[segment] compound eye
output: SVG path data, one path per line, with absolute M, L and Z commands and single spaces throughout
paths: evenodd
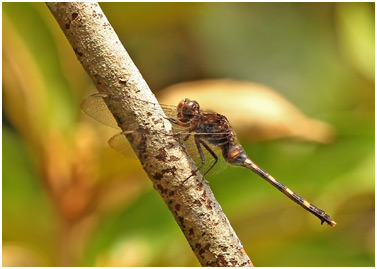
M 191 101 L 191 108 L 194 110 L 199 110 L 199 104 L 195 101 Z
M 188 104 L 188 105 L 184 107 L 184 111 L 186 114 L 190 114 L 191 113 L 193 109 L 191 104 Z

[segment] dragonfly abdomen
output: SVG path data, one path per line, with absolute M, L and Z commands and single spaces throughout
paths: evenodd
M 260 176 L 282 192 L 289 198 L 298 204 L 305 209 L 310 212 L 321 220 L 321 223 L 326 222 L 331 226 L 335 226 L 336 222 L 324 211 L 320 209 L 303 198 L 294 192 L 282 183 L 273 177 L 253 162 L 249 158 L 241 165 L 248 168 Z
M 244 166 L 244 163 L 248 160 L 250 160 L 246 153 L 241 145 L 233 143 L 227 143 L 222 146 L 222 150 L 224 159 L 229 163 L 232 165 L 239 166 Z

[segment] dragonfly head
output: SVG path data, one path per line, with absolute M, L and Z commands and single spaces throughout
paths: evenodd
M 182 122 L 187 122 L 191 120 L 196 114 L 200 113 L 200 107 L 198 103 L 198 102 L 186 98 L 186 99 L 181 101 L 178 106 L 177 109 L 177 113 L 178 119 Z

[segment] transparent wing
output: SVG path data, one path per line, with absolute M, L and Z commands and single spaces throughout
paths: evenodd
M 105 100 L 110 98 L 110 95 L 105 93 L 95 93 L 91 95 L 90 95 L 83 100 L 81 104 L 81 107 L 82 111 L 86 113 L 87 115 L 103 124 L 104 124 L 113 128 L 119 129 L 118 125 L 115 119 L 109 110 L 106 104 Z
M 152 134 L 149 132 L 143 132 L 143 130 L 136 131 L 130 131 L 124 132 L 117 134 L 110 138 L 108 142 L 111 148 L 128 157 L 133 158 L 137 158 L 137 157 L 125 135 L 143 136 L 156 135 L 158 134 Z M 205 163 L 200 170 L 203 174 L 210 172 L 207 174 L 211 175 L 219 173 L 227 167 L 228 163 L 223 159 L 221 149 L 212 145 L 207 144 L 218 158 L 218 161 L 215 166 L 209 171 L 213 164 L 215 163 L 215 159 L 210 152 L 201 145 L 202 150 Z M 193 136 L 189 136 L 191 137 L 185 141 L 183 141 L 185 135 L 181 135 L 180 140 L 184 145 L 187 151 L 187 153 L 191 156 L 198 167 L 202 165 L 201 157 L 195 142 Z
M 103 124 L 104 124 L 113 128 L 119 129 L 118 125 L 115 119 L 109 110 L 105 100 L 111 99 L 111 94 L 105 93 L 95 93 L 88 96 L 82 101 L 81 106 L 82 111 L 86 113 L 87 115 Z M 177 119 L 177 106 L 152 103 L 148 101 L 133 98 L 129 98 L 136 102 L 147 103 L 151 105 L 149 109 L 157 110 L 160 105 L 166 115 L 166 117 L 170 118 Z M 175 126 L 178 131 L 184 129 L 178 126 Z M 204 111 L 202 112 L 209 113 Z
M 81 108 L 87 115 L 101 123 L 114 128 L 119 129 L 118 124 L 106 105 L 106 100 L 110 99 L 112 95 L 105 93 L 95 93 L 90 95 L 83 100 L 81 104 Z M 133 134 L 131 135 L 156 135 L 146 131 L 138 130 L 128 130 L 111 137 L 108 142 L 111 148 L 129 157 L 136 157 L 125 135 Z M 180 140 L 185 146 L 188 153 L 193 159 L 199 168 L 202 163 L 200 154 L 194 139 L 194 135 L 204 136 L 209 134 L 207 133 L 201 134 L 196 132 L 190 133 L 186 132 L 180 135 Z M 227 162 L 223 159 L 221 149 L 206 142 L 218 159 L 217 163 L 208 174 L 215 174 L 220 172 L 228 166 Z M 201 145 L 202 150 L 205 163 L 200 170 L 203 174 L 207 172 L 215 162 L 215 159 L 207 149 Z M 177 120 L 177 106 L 167 105 L 161 105 L 166 117 Z M 172 123 L 174 133 L 179 132 L 187 128 Z M 158 104 L 152 103 L 144 100 L 134 99 L 134 102 L 145 102 L 151 105 L 151 109 L 157 108 Z M 188 134 L 190 134 L 189 138 L 186 141 L 185 139 Z

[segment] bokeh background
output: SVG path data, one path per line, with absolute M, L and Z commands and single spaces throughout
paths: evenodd
M 279 95 L 308 117 L 325 122 L 334 130 L 334 136 L 321 142 L 308 139 L 293 139 L 289 136 L 272 139 L 268 136 L 254 139 L 251 131 L 240 136 L 241 143 L 254 161 L 298 193 L 330 214 L 338 224 L 335 228 L 324 225 L 251 172 L 242 168 L 230 167 L 220 174 L 207 177 L 218 200 L 254 264 L 258 266 L 375 266 L 375 192 L 374 173 L 375 157 L 374 132 L 375 128 L 374 3 L 102 3 L 101 6 L 131 57 L 156 95 L 164 88 L 180 82 L 225 78 L 264 85 Z M 142 170 L 137 160 L 127 158 L 108 147 L 106 141 L 115 131 L 98 124 L 84 115 L 79 109 L 81 100 L 95 89 L 48 9 L 43 3 L 3 3 L 3 71 L 2 216 L 2 255 L 5 266 L 200 266 L 169 211 Z M 209 95 L 216 104 L 230 100 L 213 90 Z M 229 92 L 235 98 L 243 99 L 230 87 Z M 250 121 L 259 116 L 248 113 Z

